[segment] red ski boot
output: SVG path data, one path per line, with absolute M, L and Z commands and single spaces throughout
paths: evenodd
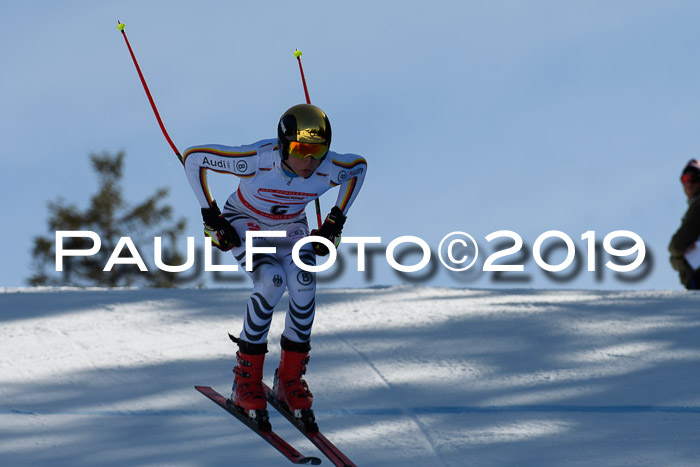
M 239 350 L 236 354 L 237 364 L 233 371 L 235 375 L 230 403 L 253 419 L 261 430 L 270 430 L 269 416 L 267 410 L 266 399 L 262 384 L 264 359 L 267 348 L 266 343 L 260 344 L 252 344 L 238 339 Z
M 302 377 L 306 372 L 306 365 L 309 360 L 310 343 L 295 343 L 282 335 L 282 347 L 280 365 L 275 374 L 273 389 L 275 396 L 303 426 L 306 431 L 318 431 L 312 409 L 313 396 L 306 382 Z

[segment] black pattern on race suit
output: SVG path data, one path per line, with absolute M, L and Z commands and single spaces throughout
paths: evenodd
M 251 343 L 266 343 L 274 309 L 281 299 L 285 290 L 289 290 L 289 307 L 285 322 L 284 336 L 295 342 L 309 342 L 315 313 L 316 276 L 314 272 L 304 271 L 295 264 L 292 258 L 292 249 L 297 240 L 308 235 L 309 229 L 305 218 L 296 222 L 262 227 L 259 220 L 250 217 L 227 204 L 223 214 L 240 234 L 242 241 L 241 246 L 231 250 L 242 269 L 246 268 L 246 251 L 245 232 L 255 226 L 263 230 L 287 231 L 288 237 L 255 238 L 255 246 L 264 247 L 271 246 L 277 248 L 275 253 L 254 254 L 252 271 L 246 271 L 253 281 L 253 289 L 247 303 L 243 326 L 240 338 Z M 306 244 L 300 249 L 299 256 L 302 263 L 313 266 L 317 263 L 311 244 Z

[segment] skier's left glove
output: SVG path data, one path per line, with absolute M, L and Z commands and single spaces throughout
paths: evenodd
M 340 208 L 334 205 L 319 230 L 315 229 L 311 231 L 311 236 L 320 236 L 329 239 L 334 245 L 337 248 L 340 242 L 342 229 L 346 220 L 346 216 L 344 216 Z M 313 243 L 314 252 L 319 256 L 325 256 L 329 254 L 328 248 L 323 243 Z
M 213 201 L 212 206 L 208 208 L 202 208 L 201 210 L 204 223 L 204 231 L 205 235 L 211 238 L 214 246 L 223 251 L 228 251 L 235 247 L 239 247 L 241 243 L 240 237 L 234 228 L 222 215 L 215 200 Z

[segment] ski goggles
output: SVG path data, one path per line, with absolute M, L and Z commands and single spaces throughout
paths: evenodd
M 687 184 L 700 182 L 700 178 L 699 178 L 695 175 L 690 173 L 686 173 L 681 176 L 681 180 L 682 184 Z
M 317 144 L 294 142 L 289 142 L 289 155 L 299 159 L 304 159 L 310 157 L 317 160 L 322 158 L 328 153 L 328 147 L 323 144 Z

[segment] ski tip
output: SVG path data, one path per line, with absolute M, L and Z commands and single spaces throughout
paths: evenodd
M 125 28 L 125 24 L 120 22 L 118 19 L 118 24 L 117 29 L 121 32 L 123 32 Z
M 302 55 L 302 51 L 301 51 L 297 49 L 293 54 L 295 58 L 299 59 Z
M 305 457 L 294 463 L 301 465 L 320 465 L 322 462 L 320 458 L 314 457 Z

